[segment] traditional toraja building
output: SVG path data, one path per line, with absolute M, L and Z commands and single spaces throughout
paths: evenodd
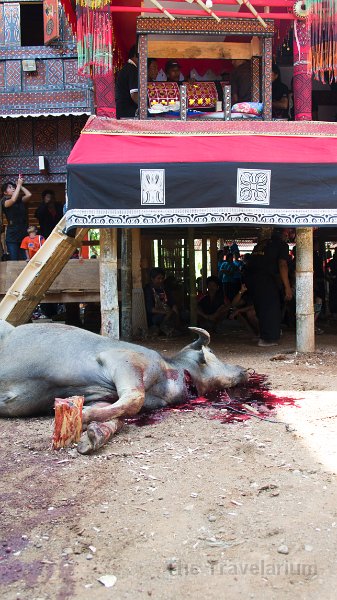
M 184 227 L 188 245 L 191 309 L 192 322 L 194 317 L 194 238 L 204 238 L 203 229 L 212 227 L 281 225 L 297 227 L 297 284 L 298 348 L 304 350 L 313 350 L 314 328 L 312 270 L 312 234 L 314 226 L 335 226 L 337 217 L 336 190 L 336 124 L 312 123 L 311 90 L 312 74 L 322 79 L 335 77 L 334 21 L 324 4 L 315 3 L 315 9 L 287 0 L 255 0 L 254 7 L 247 1 L 228 0 L 225 5 L 217 0 L 207 6 L 199 0 L 191 6 L 181 2 L 160 3 L 153 0 L 141 7 L 138 2 L 121 1 L 117 4 L 78 2 L 77 29 L 80 73 L 112 81 L 118 34 L 123 33 L 112 26 L 115 14 L 134 15 L 144 12 L 133 31 L 137 38 L 139 57 L 139 120 L 120 121 L 95 117 L 90 120 L 69 158 L 67 227 L 101 227 L 101 298 L 104 332 L 119 337 L 117 274 L 117 228 L 121 228 L 122 296 L 122 333 L 130 323 L 130 299 L 134 291 L 134 304 L 140 301 L 141 291 L 140 267 L 141 247 L 141 228 L 162 227 Z M 153 56 L 162 60 L 173 56 L 197 60 L 206 57 L 209 51 L 216 60 L 245 59 L 251 61 L 252 99 L 263 104 L 262 112 L 254 120 L 232 122 L 230 85 L 223 84 L 222 110 L 215 109 L 213 114 L 194 114 L 192 104 L 211 100 L 209 92 L 202 94 L 201 85 L 183 85 L 176 89 L 177 113 L 171 115 L 149 112 L 147 57 Z M 294 38 L 293 87 L 295 120 L 302 123 L 282 121 L 272 122 L 271 58 L 291 25 Z M 167 85 L 158 83 L 158 96 L 166 100 L 158 105 L 168 105 Z M 113 115 L 113 106 L 107 106 L 107 113 Z M 216 252 L 214 228 L 212 252 Z
M 76 41 L 74 33 L 61 5 L 55 0 L 40 2 L 12 2 L 1 0 L 0 5 L 0 177 L 14 179 L 21 173 L 34 194 L 34 199 L 38 201 L 42 188 L 54 188 L 60 201 L 65 198 L 66 163 L 68 155 L 89 115 L 93 113 L 94 103 L 91 79 L 81 77 L 78 72 Z

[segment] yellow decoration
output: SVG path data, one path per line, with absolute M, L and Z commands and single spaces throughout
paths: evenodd
M 195 100 L 194 99 L 190 99 L 189 102 L 190 106 L 191 105 L 195 103 Z
M 197 102 L 198 102 L 199 105 L 203 103 L 203 99 L 201 98 L 199 98 Z

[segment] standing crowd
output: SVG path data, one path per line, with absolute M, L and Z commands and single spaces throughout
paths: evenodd
M 0 240 L 0 251 L 1 257 L 11 261 L 24 260 L 30 260 L 36 253 L 43 244 L 61 218 L 63 213 L 62 205 L 56 201 L 55 195 L 52 190 L 46 190 L 42 192 L 41 202 L 35 212 L 35 216 L 39 224 L 39 229 L 34 225 L 29 226 L 28 217 L 28 205 L 32 197 L 31 193 L 24 185 L 23 177 L 19 175 L 17 182 L 8 181 L 3 184 L 1 189 L 0 212 L 0 231 L 2 234 L 4 227 L 4 221 L 3 216 L 5 216 L 7 221 L 6 232 L 4 239 L 4 249 Z

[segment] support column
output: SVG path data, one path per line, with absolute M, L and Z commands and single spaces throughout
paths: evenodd
M 191 326 L 197 326 L 197 308 L 196 287 L 195 264 L 194 236 L 194 228 L 188 228 L 188 232 L 189 268 L 190 296 L 190 322 Z
M 144 296 L 142 284 L 141 259 L 141 231 L 138 227 L 137 229 L 132 229 L 132 310 L 132 333 L 134 338 L 143 337 L 147 330 L 147 321 Z
M 210 240 L 210 253 L 211 271 L 211 275 L 216 276 L 217 276 L 218 272 L 217 257 L 218 248 L 217 247 L 217 238 L 215 237 L 211 237 Z
M 262 102 L 264 103 L 264 107 L 263 116 L 264 120 L 268 121 L 272 120 L 272 38 L 264 38 L 263 43 L 263 50 L 262 73 Z
M 117 273 L 117 229 L 100 229 L 100 291 L 101 313 L 101 334 L 115 339 L 119 339 L 119 315 L 118 296 Z
M 313 277 L 313 228 L 298 228 L 296 234 L 296 348 L 298 352 L 314 352 L 315 348 L 314 319 Z
M 252 88 L 252 102 L 260 102 L 260 78 L 261 80 L 260 73 L 260 68 L 261 60 L 259 56 L 253 56 L 251 60 L 251 66 Z
M 138 51 L 139 55 L 138 59 L 139 83 L 138 102 L 139 108 L 139 118 L 143 120 L 147 119 L 148 115 L 148 108 L 147 85 L 148 79 L 147 72 L 148 36 L 143 34 L 138 36 Z
M 202 237 L 202 292 L 206 294 L 207 288 L 207 279 L 208 273 L 207 269 L 208 265 L 207 238 Z
M 132 308 L 132 248 L 131 229 L 122 229 L 121 236 L 121 337 L 125 340 L 130 341 L 132 337 L 132 318 L 131 314 Z
M 294 23 L 294 41 L 293 45 L 294 59 L 293 86 L 295 121 L 312 120 L 312 77 L 310 72 L 308 72 L 308 60 L 310 49 L 310 29 L 307 25 L 306 20 L 296 20 Z

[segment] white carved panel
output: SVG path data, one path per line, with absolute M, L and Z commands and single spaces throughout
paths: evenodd
M 270 194 L 271 172 L 270 170 L 253 169 L 243 169 L 239 168 L 237 171 L 237 204 L 266 205 L 270 205 Z
M 141 205 L 165 205 L 165 169 L 140 169 L 141 189 Z

